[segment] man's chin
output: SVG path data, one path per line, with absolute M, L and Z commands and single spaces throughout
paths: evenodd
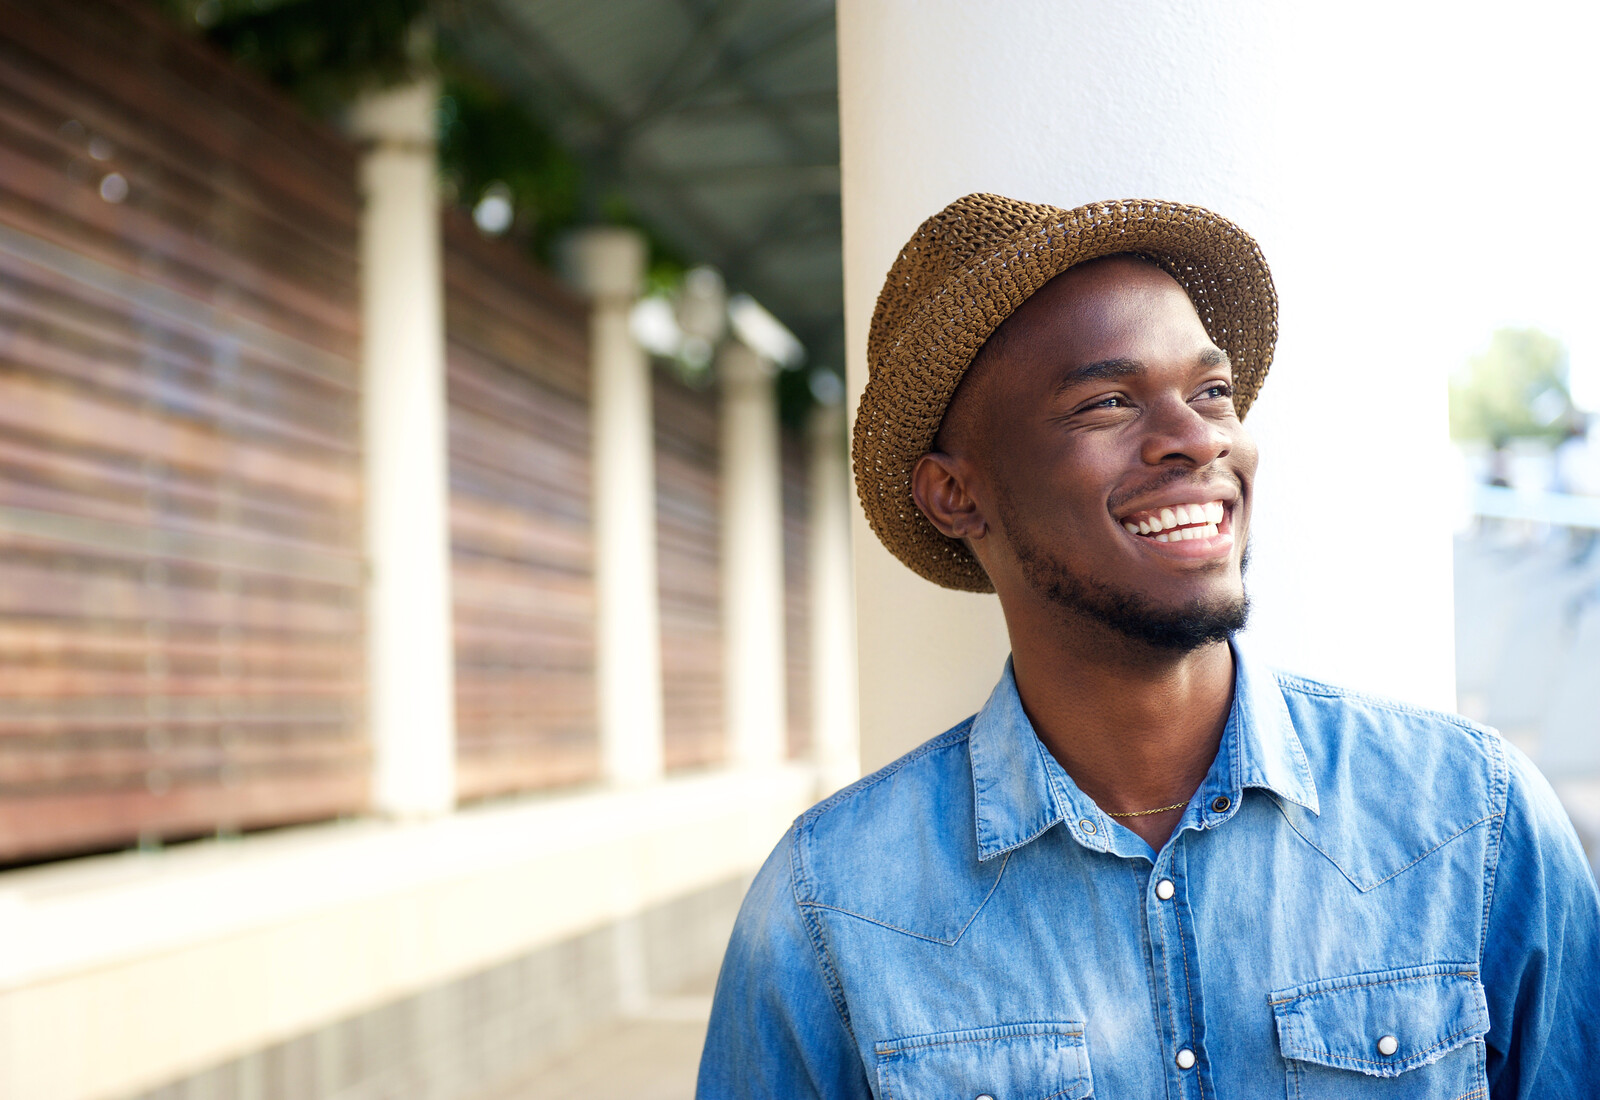
M 1132 606 L 1118 608 L 1113 612 L 1096 615 L 1100 622 L 1132 640 L 1161 651 L 1183 653 L 1226 640 L 1246 625 L 1249 608 L 1248 598 L 1242 593 L 1233 599 L 1194 603 L 1182 609 L 1160 611 Z
M 1143 595 L 1071 575 L 1061 569 L 1029 570 L 1030 580 L 1045 598 L 1076 618 L 1087 619 L 1145 647 L 1178 655 L 1226 640 L 1246 625 L 1250 601 L 1242 588 L 1233 592 L 1197 598 L 1180 605 L 1160 605 Z

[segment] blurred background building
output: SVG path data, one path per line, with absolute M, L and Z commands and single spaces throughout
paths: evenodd
M 1588 838 L 1600 836 L 1600 565 L 1592 411 L 1600 405 L 1593 219 L 1571 216 L 1591 187 L 1585 13 L 1548 3 L 1511 12 L 1406 10 L 1367 2 L 1297 15 L 1260 0 L 1222 5 L 826 0 L 0 0 L 0 963 L 0 1097 L 34 1099 L 687 1097 L 717 962 L 747 880 L 800 809 L 976 709 L 999 671 L 1005 638 L 993 600 L 931 589 L 887 558 L 850 503 L 845 415 L 864 380 L 865 326 L 884 271 L 920 219 L 964 192 L 985 189 L 1063 205 L 1138 194 L 1202 203 L 1239 220 L 1263 242 L 1283 300 L 1283 341 L 1251 425 L 1263 443 L 1250 637 L 1272 661 L 1496 723 L 1546 767 Z

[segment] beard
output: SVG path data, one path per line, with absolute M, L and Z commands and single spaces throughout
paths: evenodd
M 1245 626 L 1250 602 L 1242 590 L 1238 596 L 1194 600 L 1180 607 L 1160 607 L 1139 593 L 1120 589 L 1074 572 L 1033 540 L 1003 505 L 1000 517 L 1027 582 L 1059 608 L 1108 628 L 1128 639 L 1152 649 L 1173 654 L 1183 654 L 1225 640 Z M 1241 576 L 1249 559 L 1248 543 L 1241 559 Z

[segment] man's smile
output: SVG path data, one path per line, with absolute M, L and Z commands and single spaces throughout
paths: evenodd
M 1172 552 L 1186 558 L 1200 558 L 1224 555 L 1233 548 L 1232 502 L 1218 497 L 1207 500 L 1180 502 L 1156 505 L 1124 514 L 1117 519 L 1127 533 L 1143 542 L 1172 546 Z

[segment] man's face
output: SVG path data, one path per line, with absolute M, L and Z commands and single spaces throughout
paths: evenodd
M 956 399 L 939 440 L 956 462 L 981 524 L 965 534 L 1009 609 L 1019 599 L 1085 616 L 1158 648 L 1186 649 L 1221 638 L 1243 625 L 1245 606 L 1242 572 L 1256 451 L 1232 407 L 1230 365 L 1205 332 L 1187 295 L 1173 279 L 1152 265 L 1121 257 L 1075 267 L 1038 292 L 1007 322 L 997 347 L 987 351 Z

